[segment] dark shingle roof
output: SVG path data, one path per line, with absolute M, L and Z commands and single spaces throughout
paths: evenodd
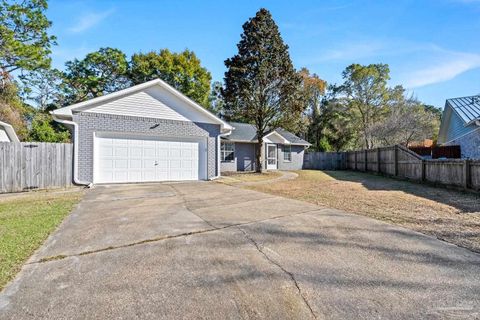
M 235 128 L 234 129 L 231 134 L 225 137 L 224 139 L 233 141 L 242 142 L 257 142 L 257 137 L 256 130 L 255 126 L 251 124 L 234 122 L 228 123 Z M 279 128 L 275 130 L 275 131 L 291 143 L 299 145 L 309 145 L 311 144 L 292 133 L 283 129 Z
M 255 126 L 250 124 L 234 122 L 230 122 L 229 124 L 233 127 L 234 127 L 234 129 L 231 134 L 226 137 L 227 140 L 239 141 L 250 142 L 256 142 L 257 137 L 256 130 Z
M 480 96 L 472 96 L 468 97 L 462 97 L 458 98 L 448 99 L 447 102 L 451 107 L 461 118 L 467 124 L 480 119 Z

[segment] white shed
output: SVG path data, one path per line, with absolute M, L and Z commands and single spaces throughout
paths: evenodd
M 12 126 L 11 125 L 4 122 L 0 121 L 0 142 L 20 142 Z

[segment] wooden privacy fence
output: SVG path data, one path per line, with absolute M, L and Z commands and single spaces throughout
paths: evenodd
M 333 170 L 342 169 L 344 166 L 346 153 L 342 152 L 309 152 L 304 154 L 304 160 L 303 169 L 329 170 Z
M 340 153 L 326 153 L 318 152 L 305 154 L 304 169 L 339 170 L 345 169 L 376 173 L 391 176 L 412 180 L 476 190 L 480 191 L 480 160 L 450 159 L 443 160 L 437 159 L 424 159 L 420 156 L 412 151 L 399 145 L 395 146 L 359 151 L 352 151 Z
M 73 148 L 71 144 L 63 143 L 20 143 L 0 142 L 0 193 L 25 191 L 35 189 L 43 189 L 63 187 L 68 187 L 72 185 L 73 159 Z

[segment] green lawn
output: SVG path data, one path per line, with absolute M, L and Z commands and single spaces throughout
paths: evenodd
M 39 191 L 26 194 L 9 195 L 0 197 L 0 289 L 2 289 L 18 272 L 23 264 L 45 240 L 48 236 L 73 208 L 83 196 L 83 191 L 71 191 L 67 192 L 55 191 L 43 192 Z

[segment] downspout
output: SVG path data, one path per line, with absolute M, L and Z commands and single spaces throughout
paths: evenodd
M 232 131 L 229 131 L 229 132 L 217 135 L 217 175 L 209 179 L 210 180 L 215 180 L 221 177 L 221 168 L 220 170 L 221 164 L 221 155 L 220 157 L 221 149 L 221 137 L 225 137 L 231 134 Z
M 84 185 L 90 188 L 93 186 L 93 182 L 83 181 L 78 178 L 78 138 L 77 140 L 78 134 L 78 124 L 72 121 L 68 120 L 59 119 L 59 118 L 54 115 L 56 114 L 51 113 L 52 116 L 54 120 L 60 123 L 73 126 L 74 130 L 73 136 L 74 142 L 74 162 L 73 179 L 75 184 L 80 185 Z

